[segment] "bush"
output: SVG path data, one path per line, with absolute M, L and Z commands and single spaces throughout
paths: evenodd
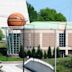
M 42 59 L 43 55 L 43 53 L 41 49 L 40 50 L 40 46 L 39 44 L 36 54 L 36 58 Z
M 21 46 L 19 54 L 20 59 L 21 58 L 25 58 L 26 57 L 26 53 L 23 48 L 23 46 Z
M 53 50 L 53 56 L 52 56 L 54 59 L 55 55 L 55 47 Z
M 58 46 L 56 50 L 57 52 L 57 57 L 58 59 L 61 55 L 60 54 L 60 50 Z
M 52 58 L 51 47 L 49 46 L 47 53 L 47 57 L 50 58 Z
M 59 58 L 61 56 L 60 51 L 60 50 L 57 46 L 56 51 L 56 57 Z M 55 56 L 55 49 L 54 47 L 53 54 L 53 59 Z
M 68 61 L 64 61 L 64 65 L 69 68 L 72 68 L 72 58 Z
M 7 54 L 7 48 L 0 48 L 0 54 L 4 56 L 8 55 Z
M 48 58 L 47 57 L 46 51 L 44 51 L 44 59 Z
M 31 51 L 29 49 L 27 52 L 27 56 L 29 56 L 29 58 L 32 57 Z
M 32 53 L 32 57 L 35 58 L 36 56 L 36 52 L 34 47 L 33 46 Z

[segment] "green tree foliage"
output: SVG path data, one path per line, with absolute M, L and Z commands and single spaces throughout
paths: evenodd
M 64 15 L 60 13 L 58 13 L 57 15 L 56 13 L 55 20 L 58 21 L 66 21 L 66 19 Z
M 47 57 L 46 51 L 44 51 L 44 59 L 48 58 Z
M 2 30 L 0 30 L 0 39 L 1 41 L 4 36 Z
M 50 58 L 52 58 L 51 47 L 49 46 L 47 53 L 47 57 Z
M 31 4 L 27 3 L 28 12 L 29 14 L 30 22 L 37 21 L 37 13 L 34 8 Z
M 1 48 L 0 49 L 0 54 L 6 56 L 7 54 L 7 48 L 3 47 Z
M 63 63 L 65 67 L 72 68 L 72 56 L 68 61 L 64 61 L 64 63 Z
M 55 56 L 55 47 L 53 50 L 53 59 Z
M 39 16 L 38 19 L 40 21 L 66 21 L 66 19 L 64 15 L 60 13 L 57 13 L 57 11 L 53 9 L 47 8 L 43 9 L 41 9 L 38 16 Z
M 21 46 L 19 54 L 20 59 L 21 58 L 25 58 L 26 57 L 26 53 L 24 49 L 23 50 L 23 46 Z
M 60 54 L 60 50 L 58 46 L 56 50 L 57 52 L 57 57 L 58 59 L 61 55 Z
M 38 13 L 31 4 L 27 3 L 28 10 L 30 21 L 30 22 L 37 21 L 66 21 L 66 17 L 61 13 L 59 13 L 54 9 L 47 8 L 41 9 Z
M 40 50 L 40 45 L 39 45 L 37 50 L 36 55 L 37 58 L 42 59 L 43 55 L 43 53 L 41 49 Z
M 56 51 L 56 57 L 59 58 L 61 56 L 60 51 L 60 50 L 57 46 Z M 53 59 L 55 56 L 55 49 L 54 47 L 53 54 Z
M 36 52 L 34 47 L 33 46 L 32 53 L 32 57 L 35 58 L 36 56 Z
M 27 52 L 27 56 L 29 56 L 29 59 L 32 55 L 30 50 L 29 49 Z

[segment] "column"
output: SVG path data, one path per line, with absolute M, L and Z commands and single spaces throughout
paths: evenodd
M 42 32 L 40 32 L 40 46 L 42 49 Z

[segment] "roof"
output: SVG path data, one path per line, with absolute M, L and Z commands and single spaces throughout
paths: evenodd
M 29 29 L 65 29 L 65 27 L 68 29 L 72 29 L 72 22 L 56 22 L 44 21 L 46 22 L 42 21 L 41 22 L 39 21 L 35 22 L 33 22 L 29 24 L 24 26 L 24 28 Z
M 23 26 L 17 26 L 11 27 L 10 28 L 19 29 L 24 29 L 22 28 L 27 29 L 66 29 L 64 28 L 68 29 L 72 29 L 72 22 L 55 22 L 51 21 L 53 22 L 47 21 L 35 21 L 37 22 L 32 22 Z M 0 28 L 3 29 L 1 28 L 6 29 L 10 27 L 2 27 Z
M 54 72 L 54 68 L 49 64 L 45 62 L 38 59 L 34 59 L 32 58 L 27 61 L 25 63 L 24 67 L 32 72 Z M 18 65 L 18 67 L 22 68 L 22 65 Z

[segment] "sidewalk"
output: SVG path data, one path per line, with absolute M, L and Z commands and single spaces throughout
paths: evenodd
M 22 72 L 22 69 L 21 69 L 15 66 L 19 64 L 13 64 L 15 63 L 10 64 L 12 63 L 8 64 L 9 63 L 5 64 L 0 64 L 0 65 L 4 66 L 2 68 L 3 71 L 8 72 Z

